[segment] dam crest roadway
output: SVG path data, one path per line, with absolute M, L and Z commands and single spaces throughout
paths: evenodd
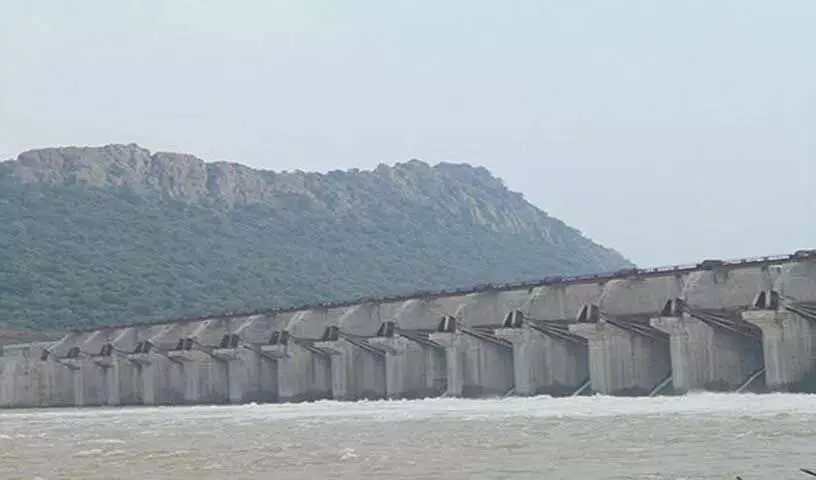
M 695 265 L 625 270 L 609 274 L 549 278 L 538 281 L 342 302 L 248 313 L 229 313 L 199 318 L 109 326 L 70 332 L 57 341 L 2 346 L 0 352 L 0 408 L 124 405 L 227 404 L 452 396 L 459 397 L 604 394 L 609 395 L 648 396 L 696 391 L 811 391 L 816 378 L 816 250 L 800 250 L 793 254 L 731 261 L 708 260 Z

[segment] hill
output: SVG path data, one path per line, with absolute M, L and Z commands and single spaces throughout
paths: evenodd
M 55 329 L 266 308 L 313 302 L 541 278 L 545 276 L 610 271 L 632 265 L 619 254 L 589 241 L 576 230 L 536 208 L 484 169 L 462 164 L 429 165 L 416 160 L 366 171 L 355 170 L 320 173 L 262 171 L 231 163 L 207 163 L 188 154 L 152 153 L 134 144 L 32 150 L 0 165 L 0 321 L 10 328 Z

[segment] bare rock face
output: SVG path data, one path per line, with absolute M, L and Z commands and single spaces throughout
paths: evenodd
M 137 189 L 139 185 L 137 179 L 142 178 L 150 166 L 151 160 L 149 151 L 133 145 L 124 146 L 112 145 L 100 148 L 80 148 L 72 147 L 35 150 L 25 152 L 19 155 L 17 160 L 8 164 L 14 176 L 22 182 L 42 182 L 85 185 L 100 187 L 108 185 L 119 186 L 126 186 Z
M 159 193 L 170 198 L 197 200 L 212 196 L 219 198 L 232 198 L 232 192 L 227 190 L 238 187 L 218 180 L 223 177 L 235 176 L 231 165 L 208 165 L 193 155 L 161 152 L 153 154 L 135 144 L 123 145 L 109 145 L 101 147 L 69 147 L 32 150 L 20 154 L 16 161 L 8 162 L 12 175 L 22 182 L 45 182 L 70 185 L 75 184 L 101 188 L 108 187 L 123 187 L 142 193 L 150 191 Z M 210 169 L 215 178 L 210 179 Z
M 441 164 L 434 166 L 415 160 L 393 166 L 381 165 L 373 171 L 335 171 L 325 174 L 297 172 L 285 173 L 258 170 L 234 163 L 207 163 L 193 155 L 161 152 L 153 153 L 135 144 L 95 147 L 68 147 L 39 149 L 25 152 L 5 165 L 20 182 L 41 182 L 102 188 L 123 187 L 139 193 L 154 193 L 169 198 L 188 201 L 207 201 L 232 207 L 259 203 L 278 206 L 296 203 L 329 210 L 334 214 L 364 210 L 384 196 L 397 204 L 413 203 L 444 211 L 452 215 L 466 214 L 478 225 L 515 232 L 536 230 L 550 242 L 559 242 L 559 234 L 551 228 L 570 228 L 525 201 L 521 195 L 510 191 L 485 169 L 459 164 Z
M 25 183 L 36 182 L 94 187 L 123 187 L 139 193 L 157 193 L 168 198 L 192 201 L 208 200 L 231 206 L 259 203 L 275 203 L 275 199 L 280 197 L 301 196 L 314 199 L 309 190 L 309 175 L 301 172 L 277 174 L 273 172 L 256 170 L 239 164 L 222 162 L 207 163 L 193 155 L 163 152 L 153 153 L 135 144 L 95 147 L 67 147 L 32 150 L 20 154 L 15 161 L 6 162 L 6 166 L 17 180 Z

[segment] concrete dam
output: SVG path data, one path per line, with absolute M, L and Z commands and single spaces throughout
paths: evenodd
M 56 342 L 7 345 L 0 350 L 0 407 L 211 404 L 460 396 L 465 397 L 546 394 L 564 396 L 591 393 L 640 396 L 699 391 L 799 391 L 816 374 L 816 250 L 807 250 L 788 255 L 731 261 L 708 260 L 695 265 L 621 271 L 610 274 L 581 276 L 376 299 L 161 322 L 109 326 L 70 332 Z

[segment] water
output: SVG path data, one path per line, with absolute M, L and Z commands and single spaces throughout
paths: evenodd
M 312 404 L 19 411 L 0 411 L 0 479 L 219 479 L 538 479 L 732 479 L 739 474 L 745 479 L 808 479 L 797 468 L 816 467 L 816 395 L 729 395 L 701 394 L 682 397 L 649 398 L 509 398 L 498 400 L 444 399 L 348 403 L 320 402 Z

